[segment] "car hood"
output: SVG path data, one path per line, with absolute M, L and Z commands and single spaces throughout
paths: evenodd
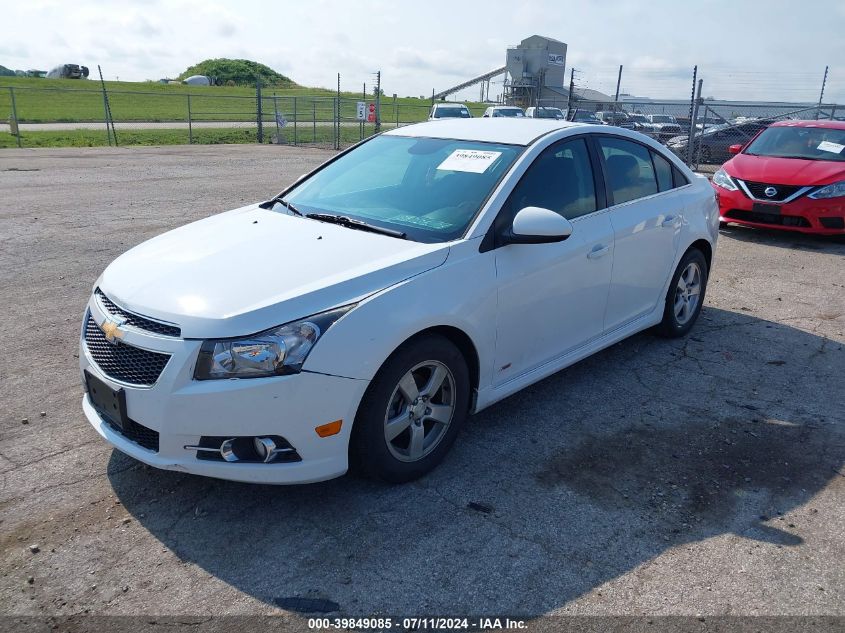
M 253 205 L 201 220 L 158 236 L 131 249 L 110 264 L 96 283 L 113 302 L 134 313 L 180 325 L 184 338 L 208 338 L 238 336 L 256 332 L 338 306 L 353 303 L 369 295 L 442 264 L 449 253 L 448 245 L 418 243 L 275 212 Z
M 730 175 L 740 179 L 755 182 L 788 185 L 809 186 L 824 185 L 845 179 L 845 162 L 807 160 L 786 158 L 755 156 L 744 154 L 738 154 L 725 164 L 724 168 Z

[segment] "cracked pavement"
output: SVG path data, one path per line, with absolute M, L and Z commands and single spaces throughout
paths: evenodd
M 470 419 L 448 459 L 430 476 L 406 486 L 388 486 L 352 477 L 302 487 L 256 487 L 155 470 L 112 450 L 87 424 L 79 406 L 82 393 L 76 355 L 82 313 L 94 280 L 112 259 L 136 243 L 184 223 L 271 195 L 332 153 L 320 150 L 265 145 L 0 151 L 0 289 L 5 300 L 0 332 L 5 359 L 0 368 L 0 601 L 6 614 L 206 615 L 298 613 L 335 610 L 348 615 L 512 614 L 845 615 L 845 480 L 845 241 L 733 228 L 722 231 L 703 315 L 687 339 L 669 341 L 642 333 L 516 394 Z

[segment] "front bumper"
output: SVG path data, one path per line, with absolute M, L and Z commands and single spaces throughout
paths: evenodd
M 101 370 L 90 354 L 83 337 L 80 343 L 80 368 L 101 380 L 114 390 L 124 389 L 126 401 L 126 415 L 134 422 L 158 434 L 158 451 L 143 447 L 108 423 L 95 409 L 88 394 L 83 397 L 82 407 L 87 419 L 98 433 L 120 451 L 154 467 L 236 481 L 275 484 L 310 483 L 343 475 L 348 467 L 348 444 L 354 417 L 369 381 L 306 372 L 285 376 L 252 379 L 196 381 L 191 378 L 201 342 L 156 336 L 150 333 L 128 330 L 122 340 L 127 344 L 172 354 L 156 383 L 149 387 L 134 386 L 115 380 Z M 261 436 L 276 435 L 286 438 L 302 459 L 296 462 L 270 463 L 212 461 L 199 459 L 195 451 L 184 447 L 198 445 L 202 436 Z M 343 420 L 340 433 L 327 437 L 319 437 L 314 428 L 336 420 Z M 102 306 L 93 297 L 88 308 L 97 324 L 105 318 Z
M 817 200 L 804 196 L 787 203 L 768 203 L 778 208 L 779 213 L 761 213 L 754 210 L 755 201 L 749 198 L 741 190 L 729 191 L 714 185 L 719 197 L 720 221 L 762 228 L 767 228 L 823 235 L 845 235 L 845 199 L 837 198 Z

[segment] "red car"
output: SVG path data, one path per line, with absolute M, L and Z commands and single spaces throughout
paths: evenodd
M 735 155 L 714 174 L 712 181 L 719 201 L 721 222 L 828 235 L 845 234 L 845 121 L 784 121 L 774 123 L 759 133 L 744 146 L 734 144 L 729 150 Z

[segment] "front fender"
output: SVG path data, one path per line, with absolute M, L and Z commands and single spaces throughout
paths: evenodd
M 401 344 L 422 331 L 439 326 L 449 326 L 463 331 L 473 343 L 479 355 L 479 381 L 481 388 L 491 382 L 496 333 L 496 307 L 497 299 L 495 261 L 493 253 L 478 253 L 481 238 L 456 243 L 452 246 L 446 261 L 443 265 L 413 277 L 369 297 L 330 328 L 313 349 L 304 366 L 305 370 L 371 381 L 385 361 Z

